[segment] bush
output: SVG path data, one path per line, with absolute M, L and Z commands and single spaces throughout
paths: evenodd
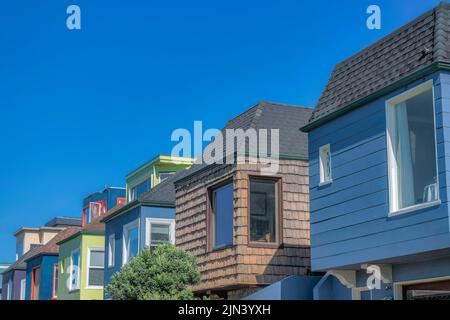
M 105 289 L 112 299 L 119 300 L 186 300 L 193 299 L 193 293 L 187 286 L 198 283 L 200 275 L 197 269 L 196 257 L 170 244 L 165 244 L 152 249 L 145 249 L 136 257 L 127 264 L 117 273 L 112 278 L 111 282 Z

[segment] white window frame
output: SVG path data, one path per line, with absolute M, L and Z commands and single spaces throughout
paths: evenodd
M 332 161 L 331 148 L 330 144 L 322 145 L 319 149 L 319 186 L 322 186 L 327 185 L 332 183 L 332 168 L 331 163 Z M 323 157 L 324 151 L 328 151 L 330 155 L 330 160 L 329 158 L 330 166 L 330 173 L 329 177 L 325 177 L 324 161 Z
M 430 80 L 417 86 L 387 100 L 386 101 L 385 111 L 386 117 L 386 134 L 388 169 L 389 206 L 389 212 L 388 216 L 395 216 L 439 205 L 441 204 L 439 192 L 439 173 L 437 147 L 436 126 L 436 121 L 435 100 L 433 80 Z M 396 161 L 393 143 L 391 137 L 391 132 L 395 126 L 395 106 L 427 91 L 431 89 L 432 91 L 433 116 L 435 140 L 436 180 L 438 195 L 438 199 L 434 201 L 418 204 L 404 208 L 398 209 L 398 191 L 396 175 Z
M 111 234 L 108 238 L 108 258 L 107 256 L 108 262 L 108 266 L 109 268 L 114 267 L 115 263 L 115 259 L 116 255 L 115 253 L 116 251 L 116 247 L 115 234 Z
M 145 245 L 150 248 L 151 246 L 151 225 L 154 224 L 160 224 L 169 225 L 169 230 L 170 242 L 171 244 L 175 244 L 175 219 L 155 218 L 146 218 L 146 224 L 145 241 Z
M 80 290 L 80 279 L 81 275 L 80 273 L 81 267 L 80 269 L 81 260 L 81 256 L 79 248 L 74 250 L 72 250 L 70 254 L 70 265 L 69 288 L 69 292 Z M 77 275 L 77 282 L 75 286 L 73 286 L 73 272 L 74 268 L 73 259 L 73 254 L 77 252 L 78 252 L 78 256 Z
M 140 223 L 139 219 L 137 219 L 123 226 L 122 250 L 122 266 L 128 263 L 128 254 L 127 241 L 129 230 L 134 228 L 137 227 L 138 231 L 138 250 L 137 254 L 139 254 L 140 250 L 140 244 L 139 246 L 140 238 Z
M 103 212 L 102 203 L 98 202 L 90 202 L 89 205 L 89 222 L 90 224 L 93 220 L 93 216 L 92 215 L 93 211 L 92 209 L 94 205 L 97 206 L 99 206 L 99 212 L 100 210 L 99 216 L 101 216 Z
M 104 266 L 101 268 L 97 266 L 91 266 L 90 264 L 91 252 L 93 251 L 97 251 L 105 253 L 105 251 L 103 247 L 89 247 L 87 250 L 87 258 L 86 275 L 86 279 L 85 288 L 88 289 L 100 290 L 103 289 L 104 285 L 98 286 L 89 285 L 89 273 L 90 269 L 95 269 L 99 270 L 100 269 L 104 271 Z
M 26 278 L 22 279 L 21 278 L 20 285 L 20 300 L 25 300 L 26 298 Z

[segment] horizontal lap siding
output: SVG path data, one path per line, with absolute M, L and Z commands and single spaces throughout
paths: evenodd
M 449 245 L 448 232 L 447 186 L 449 181 L 446 172 L 450 158 L 450 86 L 450 77 L 446 76 L 447 88 L 442 89 L 439 78 L 435 77 L 435 95 L 438 161 L 441 205 L 409 214 L 389 218 L 389 196 L 385 123 L 385 101 L 401 92 L 395 93 L 384 99 L 380 99 L 360 108 L 316 129 L 310 133 L 310 174 L 311 218 L 311 249 L 313 270 L 327 269 L 431 250 Z M 319 188 L 318 163 L 318 149 L 325 144 L 331 144 L 333 184 Z M 413 88 L 417 83 L 404 89 Z

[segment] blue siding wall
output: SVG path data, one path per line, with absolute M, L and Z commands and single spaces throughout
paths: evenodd
M 437 73 L 432 76 L 410 85 L 387 96 L 355 110 L 312 131 L 309 136 L 310 164 L 311 239 L 312 270 L 323 270 L 390 258 L 450 247 L 449 234 L 447 175 L 446 171 L 450 164 L 450 75 L 446 73 Z M 441 205 L 436 207 L 389 218 L 389 200 L 387 162 L 385 103 L 386 100 L 429 79 L 434 79 L 437 137 L 438 163 Z M 322 187 L 318 187 L 318 151 L 321 145 L 331 144 L 333 184 Z
M 53 278 L 53 267 L 54 263 L 58 263 L 58 256 L 54 255 L 42 255 L 44 256 L 39 256 L 27 262 L 26 283 L 26 300 L 31 300 L 31 286 L 32 270 L 36 267 L 40 266 L 41 270 L 41 280 L 39 294 L 39 300 L 49 300 L 52 298 Z
M 104 283 L 106 287 L 110 283 L 112 275 L 120 270 L 122 266 L 122 258 L 123 236 L 123 226 L 137 219 L 139 220 L 141 207 L 136 207 L 128 212 L 110 221 L 105 224 L 105 264 Z M 109 237 L 112 233 L 115 235 L 115 255 L 114 266 L 110 268 L 108 266 L 108 255 Z
M 90 202 L 101 201 L 101 200 L 105 201 L 105 202 L 107 206 L 107 210 L 109 210 L 116 206 L 118 197 L 125 197 L 126 192 L 124 188 L 108 188 L 104 190 L 99 192 L 96 192 L 83 199 L 83 207 L 87 206 Z
M 114 207 L 117 205 L 117 198 L 120 197 L 124 198 L 126 195 L 125 189 L 120 188 L 109 188 L 108 191 L 108 197 L 107 202 L 108 210 L 112 209 Z
M 105 270 L 104 283 L 106 287 L 109 284 L 114 273 L 118 272 L 122 266 L 123 233 L 123 226 L 137 219 L 140 219 L 139 242 L 140 251 L 145 246 L 146 222 L 146 218 L 154 218 L 175 219 L 175 208 L 168 208 L 144 206 L 139 206 L 121 215 L 106 223 L 105 228 Z M 108 243 L 110 234 L 115 234 L 115 262 L 113 267 L 109 268 L 107 263 L 108 261 Z

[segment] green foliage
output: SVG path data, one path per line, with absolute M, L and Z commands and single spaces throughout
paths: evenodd
M 107 286 L 105 290 L 113 299 L 118 300 L 186 300 L 193 299 L 193 293 L 187 286 L 197 284 L 201 276 L 197 269 L 196 257 L 170 244 L 165 244 L 152 249 L 145 249 L 136 257 L 127 264 L 117 273 L 112 278 L 111 284 Z

